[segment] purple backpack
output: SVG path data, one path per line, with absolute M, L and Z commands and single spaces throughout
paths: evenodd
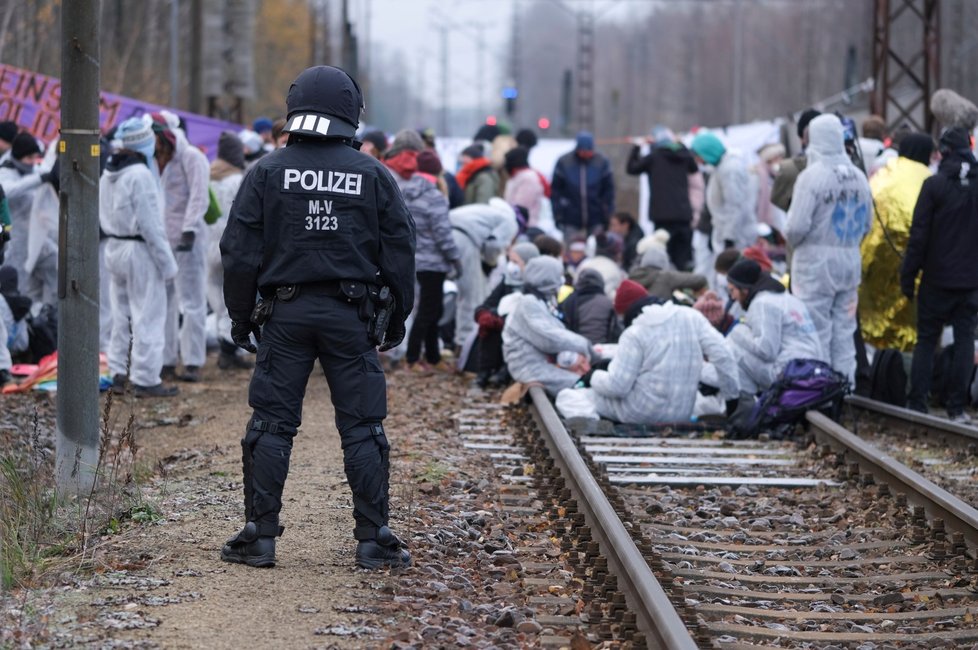
M 810 359 L 795 359 L 787 364 L 774 384 L 760 395 L 749 416 L 742 422 L 733 422 L 731 428 L 732 437 L 739 438 L 756 437 L 760 432 L 769 431 L 778 436 L 782 437 L 790 433 L 796 424 L 802 421 L 806 412 L 810 410 L 821 410 L 834 419 L 839 417 L 844 396 L 849 392 L 849 383 L 847 378 L 822 361 Z

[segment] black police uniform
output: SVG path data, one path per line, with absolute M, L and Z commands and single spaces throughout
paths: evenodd
M 378 342 L 368 335 L 364 295 L 370 287 L 387 286 L 396 303 L 391 328 L 403 338 L 403 322 L 414 301 L 415 224 L 392 177 L 381 163 L 350 146 L 352 114 L 345 91 L 346 72 L 320 65 L 301 74 L 289 92 L 289 146 L 262 157 L 247 174 L 234 201 L 220 246 L 225 276 L 224 293 L 231 320 L 239 327 L 251 318 L 257 293 L 273 304 L 271 315 L 261 328 L 255 368 L 249 391 L 249 404 L 254 410 L 243 440 L 246 528 L 221 551 L 224 559 L 263 567 L 274 564 L 274 537 L 280 535 L 279 514 L 293 440 L 299 428 L 306 383 L 318 357 L 327 379 L 344 455 L 344 467 L 353 496 L 356 539 L 362 541 L 388 537 L 389 448 L 382 423 L 386 415 L 386 381 L 375 348 Z M 249 545 L 258 538 L 272 539 L 270 558 L 267 545 L 257 551 Z M 339 106 L 328 91 L 340 85 Z

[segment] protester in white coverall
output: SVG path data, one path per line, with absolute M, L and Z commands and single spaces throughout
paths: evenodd
M 234 344 L 231 338 L 231 321 L 223 297 L 224 275 L 219 244 L 227 223 L 229 211 L 242 180 L 245 164 L 244 149 L 240 139 L 232 132 L 223 132 L 219 137 L 217 157 L 210 167 L 210 177 L 211 187 L 221 211 L 221 216 L 216 222 L 208 226 L 208 237 L 209 241 L 207 261 L 208 285 L 207 294 L 208 302 L 217 319 L 217 328 L 220 350 L 218 361 L 219 368 L 223 370 L 235 368 L 250 368 L 253 364 L 238 353 L 243 351 Z
M 793 252 L 791 260 L 791 291 L 806 304 L 816 328 L 824 351 L 832 368 L 854 380 L 856 365 L 854 338 L 856 323 L 857 290 L 861 279 L 860 245 L 870 226 L 873 213 L 871 190 L 865 176 L 850 160 L 845 150 L 843 125 L 835 115 L 822 114 L 809 123 L 808 165 L 799 175 L 795 185 L 784 235 Z
M 461 276 L 455 280 L 458 290 L 455 321 L 456 325 L 456 342 L 463 346 L 477 328 L 474 318 L 476 308 L 484 302 L 490 292 L 483 266 L 495 267 L 500 255 L 509 245 L 518 232 L 518 225 L 514 209 L 500 198 L 491 198 L 488 204 L 472 204 L 453 209 L 449 213 L 455 243 L 460 253 L 463 272 Z
M 10 152 L 11 156 L 0 167 L 0 183 L 7 198 L 11 221 L 10 240 L 7 245 L 4 264 L 13 268 L 18 273 L 18 288 L 21 293 L 25 293 L 28 275 L 25 271 L 25 264 L 27 260 L 31 210 L 37 190 L 46 180 L 50 179 L 50 174 L 41 174 L 38 168 L 42 158 L 41 150 L 35 138 L 27 132 L 20 132 L 14 138 Z
M 697 135 L 691 143 L 691 148 L 697 159 L 715 167 L 706 186 L 706 204 L 712 217 L 712 244 L 714 256 L 729 248 L 743 249 L 754 244 L 757 238 L 756 217 L 757 179 L 751 175 L 744 159 L 739 153 L 728 151 L 716 135 L 706 132 Z
M 152 162 L 155 140 L 150 119 L 135 116 L 122 123 L 115 134 L 123 148 L 112 155 L 100 182 L 100 226 L 108 239 L 105 251 L 106 268 L 111 275 L 112 337 L 108 352 L 109 368 L 113 375 L 113 390 L 123 391 L 127 370 L 137 396 L 169 396 L 177 393 L 176 387 L 162 385 L 161 378 L 164 345 L 166 282 L 177 275 L 177 265 L 164 229 L 159 183 L 149 166 Z M 131 342 L 131 362 L 128 356 Z
M 784 286 L 762 270 L 757 262 L 745 259 L 736 263 L 727 274 L 728 292 L 746 312 L 725 340 L 737 360 L 741 389 L 754 394 L 770 387 L 790 360 L 811 359 L 826 361 L 814 324 L 806 307 L 798 298 L 785 292 Z
M 188 142 L 182 129 L 177 126 L 178 117 L 165 111 L 154 115 L 153 129 L 157 136 L 156 159 L 160 168 L 164 207 L 164 225 L 179 268 L 176 278 L 167 288 L 167 326 L 164 353 L 164 376 L 175 374 L 176 366 L 182 361 L 184 370 L 179 379 L 192 382 L 200 380 L 202 367 L 206 356 L 207 283 L 207 233 L 204 220 L 209 204 L 209 164 L 205 154 Z
M 582 356 L 585 361 L 591 359 L 591 345 L 585 337 L 567 330 L 556 314 L 556 295 L 564 280 L 562 262 L 546 255 L 529 260 L 523 272 L 523 294 L 515 297 L 515 304 L 506 319 L 502 334 L 504 358 L 510 374 L 514 380 L 524 383 L 539 382 L 550 395 L 556 395 L 560 390 L 574 386 L 582 374 L 558 366 L 551 360 L 562 352 L 572 352 Z
M 30 213 L 27 244 L 27 255 L 24 265 L 24 277 L 19 283 L 22 292 L 35 303 L 57 306 L 59 215 L 60 214 L 58 176 L 54 174 L 47 174 L 51 182 L 40 186 L 34 193 Z M 50 173 L 57 160 L 58 141 L 54 140 L 48 148 L 39 168 Z

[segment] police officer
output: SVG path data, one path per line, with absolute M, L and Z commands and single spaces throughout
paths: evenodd
M 303 71 L 291 85 L 287 98 L 289 145 L 261 158 L 244 179 L 232 207 L 220 246 L 224 271 L 224 293 L 235 344 L 258 354 L 248 396 L 253 412 L 242 441 L 246 526 L 221 549 L 222 560 L 260 567 L 275 566 L 275 539 L 284 531 L 278 520 L 293 441 L 300 425 L 303 396 L 315 359 L 319 359 L 328 383 L 344 455 L 344 467 L 353 497 L 357 566 L 369 569 L 410 565 L 410 555 L 388 527 L 389 447 L 382 422 L 386 415 L 386 382 L 374 347 L 393 348 L 404 338 L 404 321 L 414 302 L 415 225 L 395 183 L 381 162 L 358 151 L 353 139 L 363 107 L 362 90 L 346 72 L 332 66 L 316 66 Z

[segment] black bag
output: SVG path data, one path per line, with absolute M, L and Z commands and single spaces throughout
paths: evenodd
M 876 352 L 873 359 L 870 372 L 870 399 L 905 408 L 907 400 L 907 377 L 902 353 L 895 349 L 884 349 Z
M 26 321 L 28 329 L 28 341 L 31 359 L 33 363 L 38 363 L 41 359 L 57 350 L 58 336 L 58 325 L 57 308 L 51 305 L 44 305 L 37 316 L 28 316 Z

